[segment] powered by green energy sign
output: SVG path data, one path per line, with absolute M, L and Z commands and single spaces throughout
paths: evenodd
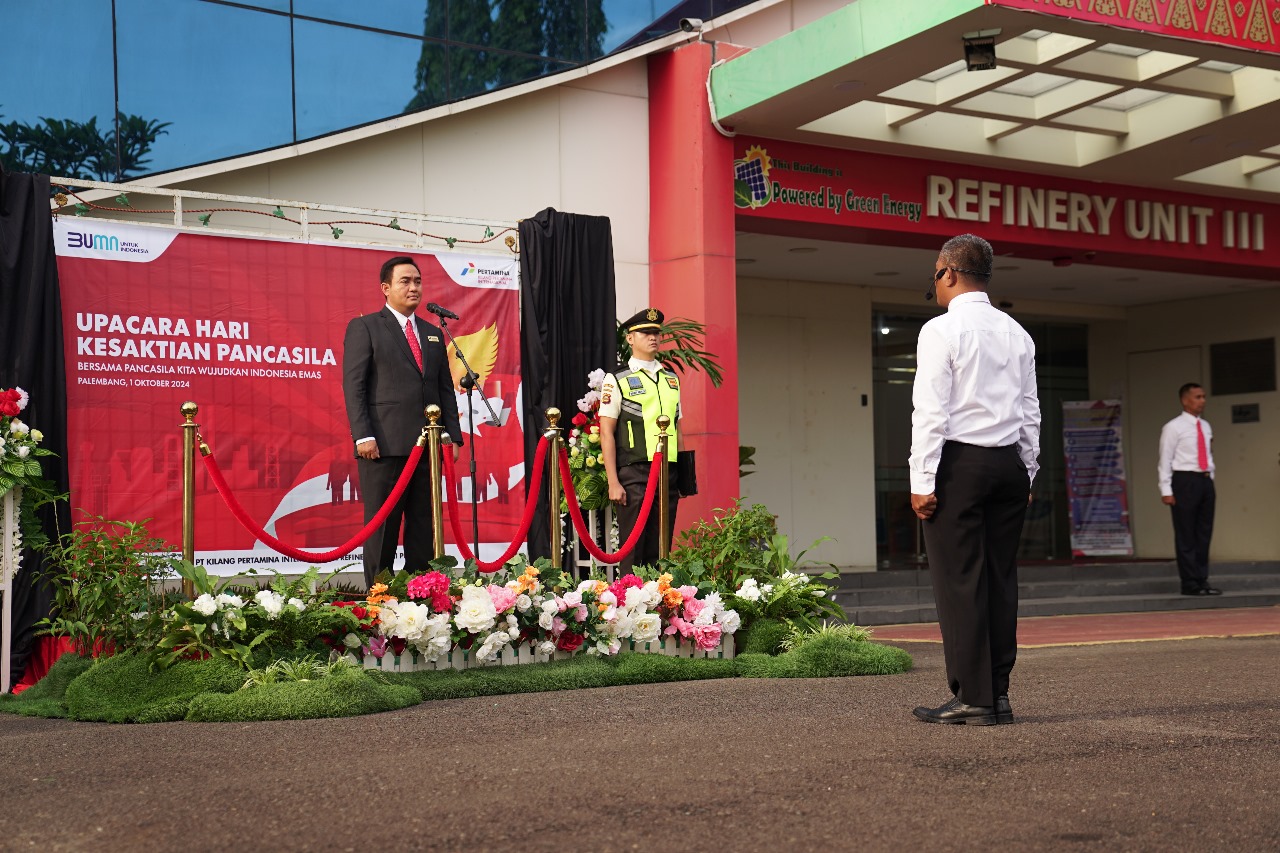
M 824 148 L 774 140 L 741 139 L 734 165 L 734 203 L 743 217 L 912 234 L 948 236 L 968 229 L 1000 241 L 1041 244 L 1070 249 L 1145 254 L 1274 269 L 1280 267 L 1280 254 L 1266 250 L 1280 245 L 1280 213 L 1275 206 L 1115 185 L 1098 184 L 1047 176 Z M 814 233 L 826 239 L 839 239 L 839 233 Z

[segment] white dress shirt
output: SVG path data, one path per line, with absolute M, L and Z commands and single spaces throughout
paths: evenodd
M 606 375 L 601 387 L 601 403 L 598 410 L 598 416 L 607 417 L 617 420 L 621 417 L 621 396 L 618 392 L 618 381 L 613 373 Z M 656 382 L 658 373 L 662 366 L 658 360 L 646 361 L 633 357 L 628 360 L 628 367 L 633 371 L 643 370 Z M 677 404 L 676 420 L 681 417 L 681 406 Z
M 1212 453 L 1212 430 L 1208 422 L 1185 411 L 1164 425 L 1160 436 L 1158 474 L 1161 496 L 1172 496 L 1172 473 L 1178 471 L 1201 472 L 1199 462 L 1196 423 L 1200 423 L 1205 439 L 1209 473 L 1212 478 L 1215 470 Z
M 1036 382 L 1034 343 L 1025 330 L 1007 314 L 991 306 L 987 293 L 972 291 L 953 296 L 946 313 L 926 322 L 919 335 L 913 395 L 912 438 L 909 466 L 912 494 L 934 494 L 936 474 L 944 443 L 949 440 L 987 447 L 1015 445 L 1032 481 L 1038 471 L 1039 439 L 1041 416 Z

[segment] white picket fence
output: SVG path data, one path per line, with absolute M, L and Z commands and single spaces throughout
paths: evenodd
M 11 686 L 12 602 L 13 584 L 17 574 L 21 557 L 21 542 L 18 533 L 18 513 L 22 491 L 21 487 L 15 487 L 0 497 L 0 577 L 3 589 L 3 612 L 0 622 L 0 653 L 3 657 L 0 661 L 0 694 L 7 693 Z
M 527 643 L 517 647 L 505 646 L 495 661 L 480 661 L 475 658 L 476 648 L 466 650 L 456 647 L 435 661 L 427 661 L 414 650 L 407 647 L 401 655 L 394 655 L 390 649 L 380 659 L 372 655 L 364 656 L 358 650 L 348 653 L 348 659 L 365 669 L 389 672 L 405 672 L 454 669 L 459 670 L 479 667 L 528 664 L 567 659 L 585 654 L 581 651 L 571 653 L 558 650 L 551 655 L 541 655 Z M 735 655 L 733 635 L 725 635 L 717 648 L 708 650 L 698 649 L 692 640 L 667 637 L 651 642 L 623 641 L 623 651 L 689 658 L 732 659 Z

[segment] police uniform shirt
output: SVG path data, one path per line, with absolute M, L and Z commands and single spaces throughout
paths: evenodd
M 601 402 L 598 412 L 599 416 L 611 418 L 616 420 L 621 417 L 621 396 L 618 392 L 618 382 L 615 375 L 611 373 L 606 376 L 603 382 L 601 390 Z M 659 370 L 663 369 L 661 363 L 657 361 L 642 361 L 632 356 L 628 363 L 628 367 L 633 371 L 644 370 L 656 383 Z M 677 421 L 681 416 L 681 406 L 677 403 Z
M 1174 471 L 1201 473 L 1198 455 L 1197 420 L 1203 431 L 1208 459 L 1208 474 L 1213 479 L 1215 468 L 1212 452 L 1212 430 L 1208 422 L 1184 411 L 1163 426 L 1160 437 L 1158 474 L 1161 496 L 1172 496 L 1172 475 Z

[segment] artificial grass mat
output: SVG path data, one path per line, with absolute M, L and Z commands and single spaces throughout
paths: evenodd
M 838 637 L 816 637 L 790 652 L 774 656 L 749 651 L 734 659 L 680 658 L 656 654 L 624 654 L 607 658 L 583 656 L 547 663 L 399 673 L 352 669 L 309 681 L 282 681 L 241 690 L 247 675 L 227 660 L 180 661 L 162 672 L 151 673 L 147 656 L 125 653 L 93 662 L 66 654 L 40 683 L 21 694 L 0 700 L 0 712 L 107 722 L 152 722 L 171 721 L 232 722 L 353 716 L 393 710 L 432 700 L 732 677 L 831 677 L 902 673 L 912 668 L 911 656 L 901 649 Z

